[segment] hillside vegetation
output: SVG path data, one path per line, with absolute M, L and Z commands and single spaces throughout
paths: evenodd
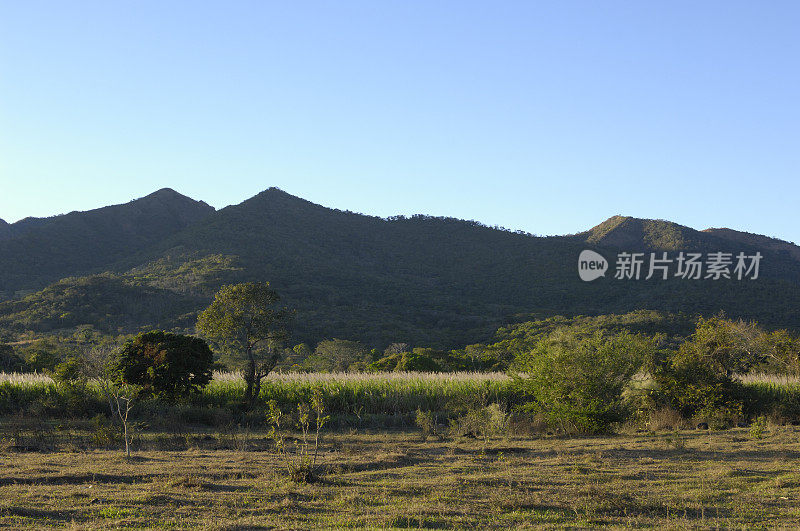
M 453 348 L 490 340 L 496 328 L 535 317 L 618 314 L 644 309 L 676 313 L 712 315 L 722 310 L 732 317 L 755 319 L 767 326 L 796 329 L 800 326 L 795 309 L 800 303 L 800 248 L 786 242 L 732 231 L 698 231 L 666 221 L 615 216 L 587 232 L 571 236 L 541 237 L 484 226 L 478 222 L 427 216 L 380 218 L 325 208 L 273 188 L 241 203 L 218 211 L 167 189 L 124 205 L 41 220 L 24 220 L 5 228 L 13 235 L 0 240 L 0 291 L 8 301 L 0 306 L 0 329 L 13 339 L 26 331 L 52 333 L 82 325 L 128 333 L 155 327 L 191 331 L 192 316 L 207 304 L 210 294 L 224 283 L 268 280 L 296 313 L 292 328 L 296 340 L 312 343 L 332 337 L 357 340 L 382 349 L 395 341 L 433 348 Z M 587 284 L 577 277 L 577 255 L 587 247 L 603 252 L 612 262 L 617 251 L 761 252 L 764 256 L 758 281 L 614 280 L 612 274 Z M 112 292 L 136 310 L 128 312 L 112 303 Z
M 27 218 L 11 225 L 6 224 L 5 231 L 0 227 L 0 298 L 12 298 L 28 291 L 42 288 L 49 283 L 67 277 L 98 273 L 113 267 L 116 262 L 153 245 L 168 235 L 187 227 L 212 213 L 214 209 L 205 203 L 193 200 L 168 189 L 163 189 L 140 199 L 121 205 L 115 205 L 85 212 L 75 212 L 50 218 Z

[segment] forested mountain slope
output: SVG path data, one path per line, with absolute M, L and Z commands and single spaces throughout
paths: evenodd
M 69 311 L 76 303 L 59 289 L 31 294 L 28 298 L 0 305 L 0 327 L 17 332 L 28 329 L 44 332 L 60 327 L 43 308 L 54 304 L 71 318 L 59 322 L 68 329 L 80 322 L 110 329 L 190 326 L 192 314 L 203 307 L 221 283 L 268 279 L 290 307 L 297 310 L 293 326 L 296 340 L 313 341 L 333 337 L 361 340 L 378 347 L 396 341 L 428 346 L 452 347 L 489 339 L 497 327 L 536 316 L 623 313 L 639 309 L 708 314 L 724 310 L 728 315 L 758 319 L 767 325 L 800 328 L 800 317 L 794 312 L 800 302 L 800 261 L 770 238 L 733 238 L 717 231 L 703 232 L 665 221 L 616 216 L 582 234 L 559 237 L 539 237 L 486 227 L 476 222 L 426 216 L 379 218 L 322 207 L 273 188 L 243 202 L 211 213 L 208 206 L 186 198 L 186 217 L 170 217 L 166 227 L 140 217 L 129 223 L 128 244 L 116 244 L 77 224 L 71 234 L 62 223 L 63 238 L 96 248 L 71 261 L 61 256 L 66 248 L 57 248 L 59 259 L 45 270 L 55 278 L 76 276 L 76 268 L 92 273 L 109 269 L 116 280 L 97 285 L 113 286 L 133 301 L 131 290 L 141 290 L 141 303 L 133 313 L 98 296 L 95 304 L 106 305 L 106 311 Z M 615 253 L 626 251 L 676 253 L 681 250 L 763 253 L 758 280 L 614 280 Z M 578 254 L 589 247 L 606 256 L 611 268 L 604 278 L 583 283 L 577 275 Z M 12 287 L 33 285 L 44 276 L 41 267 L 25 273 L 25 265 L 38 258 L 37 251 L 1 263 L 15 273 L 1 280 Z M 4 246 L 39 235 L 49 224 L 0 245 Z M 95 283 L 72 279 L 83 291 L 91 291 Z
M 75 212 L 49 218 L 27 218 L 10 225 L 0 226 L 0 300 L 14 297 L 19 291 L 40 289 L 50 283 L 65 277 L 101 272 L 122 260 L 153 245 L 165 237 L 187 227 L 213 213 L 214 209 L 205 203 L 188 198 L 170 189 L 162 189 L 147 196 L 124 204 L 105 207 L 84 212 Z

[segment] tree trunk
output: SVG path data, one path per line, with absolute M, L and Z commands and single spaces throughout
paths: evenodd
M 255 403 L 260 395 L 261 383 L 261 375 L 259 374 L 254 380 L 254 387 L 253 396 L 251 397 L 251 401 L 250 406 L 252 407 Z
M 123 421 L 124 427 L 124 437 L 126 453 L 126 456 L 129 460 L 130 456 L 130 444 L 129 440 L 128 431 L 127 421 Z
M 245 375 L 246 384 L 245 399 L 245 404 L 248 409 L 252 406 L 254 399 L 253 393 L 256 376 L 256 362 L 251 347 L 247 347 L 248 367 L 247 372 Z

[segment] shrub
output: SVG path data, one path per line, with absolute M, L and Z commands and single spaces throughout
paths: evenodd
M 291 451 L 286 443 L 286 424 L 290 420 L 287 415 L 283 414 L 275 401 L 269 401 L 268 406 L 267 420 L 271 427 L 269 436 L 274 442 L 277 450 L 284 462 L 288 475 L 293 481 L 301 483 L 309 483 L 316 480 L 319 472 L 316 465 L 322 428 L 326 424 L 330 417 L 324 414 L 325 408 L 322 393 L 318 388 L 312 392 L 311 403 L 298 403 L 295 426 L 301 433 L 301 438 Z
M 754 322 L 732 321 L 719 316 L 707 319 L 700 318 L 690 341 L 684 343 L 687 352 L 691 352 L 699 356 L 715 374 L 729 378 L 736 374 L 745 374 L 755 365 L 764 361 L 762 338 L 765 334 Z
M 206 342 L 198 338 L 159 331 L 151 331 L 137 336 L 130 340 L 122 347 L 112 365 L 112 372 L 116 381 L 141 386 L 141 393 L 145 395 L 153 395 L 164 398 L 175 398 L 183 393 L 196 392 L 210 382 L 212 375 L 211 368 L 213 360 L 213 355 Z
M 675 351 L 663 351 L 654 357 L 650 371 L 658 387 L 652 394 L 656 401 L 678 409 L 684 416 L 690 417 L 700 413 L 713 417 L 727 416 L 731 417 L 741 413 L 743 405 L 743 386 L 734 379 L 734 375 L 745 373 L 764 359 L 760 353 L 763 349 L 762 333 L 751 323 L 729 321 L 719 316 L 709 319 L 700 319 L 692 336 Z M 720 415 L 713 414 L 713 410 L 720 410 Z
M 527 404 L 525 408 L 544 414 L 550 424 L 567 431 L 594 433 L 607 431 L 611 425 L 625 419 L 628 413 L 623 398 L 623 392 L 634 374 L 641 368 L 644 359 L 653 348 L 653 342 L 624 331 L 612 336 L 602 331 L 587 333 L 566 329 L 559 329 L 537 342 L 532 350 L 516 357 L 513 376 L 519 389 L 532 395 L 536 401 Z
M 696 349 L 684 343 L 676 352 L 663 352 L 659 354 L 659 359 L 650 371 L 657 386 L 651 393 L 656 403 L 663 404 L 678 410 L 682 415 L 688 418 L 703 410 L 726 407 L 732 405 L 732 399 L 737 393 L 737 383 L 723 374 L 718 374 Z
M 82 359 L 72 356 L 56 365 L 53 371 L 53 379 L 57 382 L 72 385 L 78 384 L 85 381 Z
M 483 438 L 484 446 L 489 442 L 491 437 L 499 435 L 506 429 L 508 422 L 508 416 L 497 403 L 493 403 L 484 407 L 467 411 L 465 415 L 454 420 L 451 424 L 451 433 L 462 436 L 467 435 Z
M 426 441 L 428 437 L 437 435 L 437 430 L 436 419 L 431 411 L 418 408 L 416 412 L 416 417 L 415 422 L 422 432 L 423 438 Z
M 108 418 L 105 415 L 99 414 L 92 419 L 92 429 L 91 440 L 93 444 L 98 447 L 104 447 L 115 446 L 121 441 L 122 437 L 120 429 Z
M 61 360 L 60 355 L 56 352 L 43 347 L 36 346 L 29 355 L 27 366 L 30 370 L 37 372 L 52 372 Z
M 765 432 L 767 428 L 767 419 L 765 415 L 760 415 L 751 425 L 749 430 L 749 434 L 752 438 L 757 439 L 762 439 Z
M 664 406 L 650 411 L 648 423 L 648 428 L 653 431 L 672 430 L 676 430 L 685 427 L 686 421 L 680 413 L 680 412 L 668 406 Z
M 723 430 L 737 425 L 743 419 L 742 411 L 742 407 L 741 403 L 733 402 L 729 404 L 719 406 L 709 406 L 700 410 L 694 418 L 698 421 L 703 421 L 707 424 L 709 429 L 716 430 Z

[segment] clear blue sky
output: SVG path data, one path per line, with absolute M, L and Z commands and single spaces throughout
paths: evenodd
M 382 216 L 417 213 L 456 216 L 544 235 L 582 231 L 614 214 L 668 219 L 698 228 L 726 226 L 799 242 L 800 149 L 800 2 L 400 1 L 73 1 L 1 0 L 0 5 L 0 217 L 9 221 L 121 203 L 167 186 L 219 208 L 239 202 L 272 185 L 324 205 Z

